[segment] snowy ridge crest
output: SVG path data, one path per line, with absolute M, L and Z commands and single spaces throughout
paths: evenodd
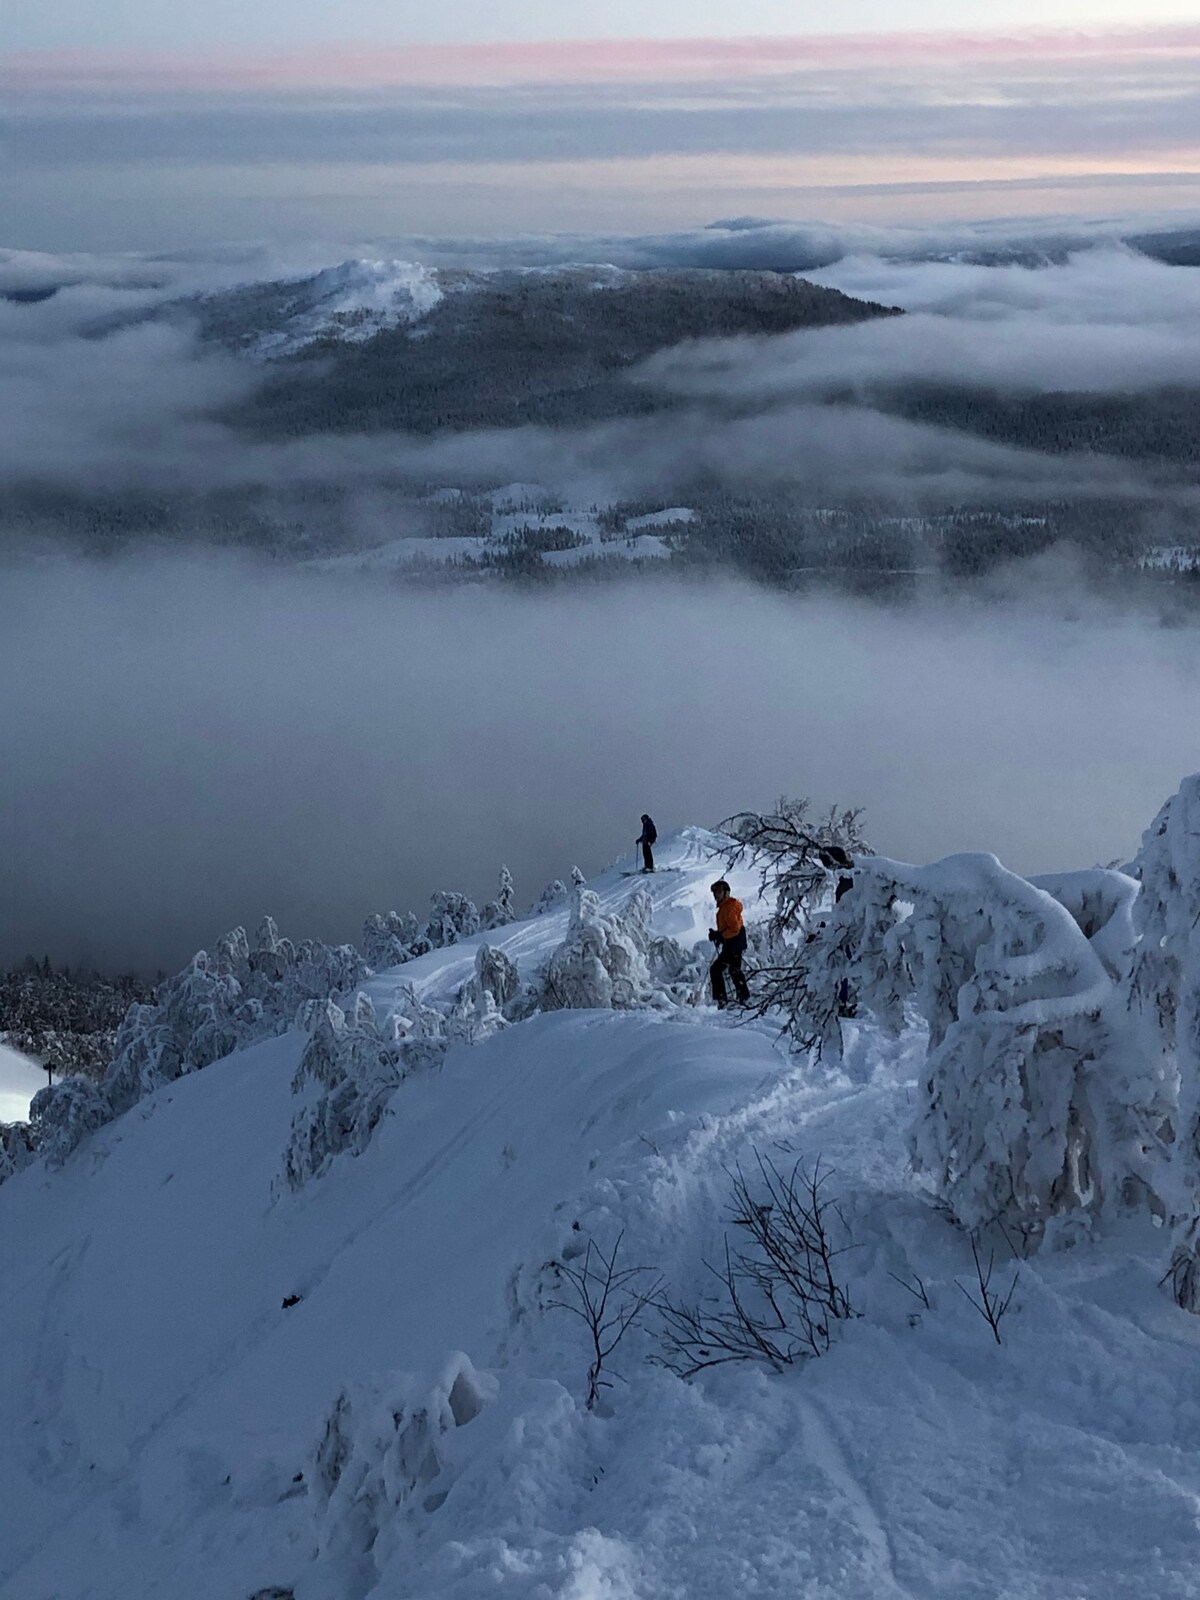
M 293 354 L 323 340 L 353 343 L 365 341 L 385 329 L 416 323 L 444 298 L 436 271 L 411 261 L 362 259 L 345 261 L 297 282 L 291 289 L 277 326 L 254 341 L 250 351 L 265 359 Z
M 864 854 L 813 882 L 813 915 L 787 939 L 764 937 L 754 870 L 703 829 L 660 840 L 660 873 L 631 883 L 618 868 L 553 895 L 539 915 L 515 917 L 505 885 L 485 917 L 447 898 L 423 929 L 389 913 L 370 924 L 383 952 L 406 958 L 299 1004 L 299 1021 L 212 1060 L 233 1004 L 290 984 L 300 951 L 272 933 L 226 944 L 164 1000 L 162 1062 L 185 1068 L 90 1134 L 53 1175 L 28 1171 L 0 1190 L 0 1338 L 0 1428 L 8 1444 L 0 1482 L 12 1529 L 0 1546 L 2 1600 L 170 1594 L 177 1600 L 376 1600 L 407 1592 L 446 1600 L 763 1595 L 1052 1595 L 1180 1600 L 1193 1586 L 1200 1431 L 1193 1331 L 1158 1287 L 1168 1255 L 1181 1305 L 1195 1266 L 1186 1231 L 1196 1214 L 1197 924 L 1200 920 L 1200 779 L 1189 779 L 1150 826 L 1130 875 L 1102 870 L 1022 880 L 985 855 L 912 866 Z M 745 1254 L 751 1237 L 778 1245 L 777 1212 L 816 1232 L 814 1247 L 782 1263 L 823 1277 L 840 1310 L 793 1359 L 784 1332 L 720 1372 L 669 1364 L 666 1336 L 730 1332 L 722 1263 L 742 1298 L 771 1315 L 770 1256 Z M 768 963 L 804 964 L 809 996 L 835 996 L 823 1055 L 779 1037 L 780 1019 L 718 1017 L 703 1003 L 710 882 L 720 861 L 751 922 L 752 986 L 766 985 Z M 298 1183 L 279 1182 L 280 1155 L 308 1114 L 313 1132 Z M 454 941 L 414 952 L 429 928 Z M 978 1309 L 990 1280 L 995 1324 Z

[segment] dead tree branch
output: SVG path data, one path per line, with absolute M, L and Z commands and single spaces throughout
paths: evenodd
M 785 1172 L 755 1151 L 761 1190 L 754 1191 L 739 1166 L 731 1175 L 730 1223 L 748 1238 L 747 1249 L 734 1249 L 726 1237 L 723 1268 L 705 1264 L 721 1286 L 715 1298 L 696 1305 L 660 1298 L 656 1305 L 662 1321 L 663 1363 L 684 1378 L 708 1367 L 731 1361 L 763 1360 L 777 1372 L 790 1364 L 826 1353 L 832 1340 L 834 1324 L 856 1314 L 834 1270 L 835 1260 L 851 1246 L 834 1242 L 833 1225 L 845 1233 L 844 1219 L 822 1192 L 826 1179 L 818 1163 L 810 1176 L 799 1161 Z
M 981 1261 L 976 1234 L 972 1233 L 970 1240 L 977 1281 L 978 1298 L 956 1278 L 958 1286 L 970 1303 L 986 1321 L 997 1344 L 1003 1344 L 998 1325 L 1009 1310 L 1019 1277 L 1019 1267 L 1015 1272 L 1006 1294 L 1002 1295 L 991 1287 L 994 1268 L 994 1251 L 989 1251 L 986 1269 Z
M 605 1364 L 628 1331 L 662 1290 L 662 1279 L 656 1275 L 648 1284 L 653 1269 L 642 1267 L 619 1268 L 617 1264 L 623 1233 L 618 1235 L 608 1256 L 589 1239 L 582 1264 L 577 1268 L 564 1262 L 555 1264 L 560 1277 L 570 1286 L 573 1298 L 550 1301 L 550 1308 L 567 1310 L 585 1321 L 592 1347 L 592 1357 L 587 1374 L 587 1410 L 595 1409 L 602 1389 L 613 1386 L 604 1373 Z

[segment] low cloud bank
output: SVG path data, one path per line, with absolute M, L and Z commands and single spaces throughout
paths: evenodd
M 1093 495 L 1157 496 L 1163 486 L 1136 466 L 1014 449 L 960 431 L 881 414 L 871 406 L 875 392 L 933 382 L 1023 394 L 1070 388 L 1105 396 L 1193 382 L 1200 367 L 1200 270 L 1168 267 L 1116 246 L 1088 251 L 1042 269 L 849 257 L 817 277 L 852 294 L 905 306 L 909 316 L 770 338 L 703 342 L 662 352 L 630 379 L 683 401 L 686 409 L 577 428 L 528 427 L 431 436 L 316 434 L 285 440 L 259 439 L 221 419 L 251 406 L 265 369 L 203 341 L 185 313 L 145 320 L 182 292 L 290 268 L 261 254 L 216 253 L 212 259 L 78 259 L 60 265 L 61 289 L 36 303 L 0 301 L 0 383 L 13 401 L 13 422 L 0 443 L 0 486 L 33 487 L 40 493 L 197 495 L 230 490 L 285 498 L 284 520 L 297 516 L 297 495 L 314 488 L 364 495 L 378 485 L 442 483 L 481 488 L 522 478 L 571 496 L 683 496 L 698 479 L 743 490 L 782 485 L 829 502 L 864 494 L 911 509 L 975 498 L 983 503 Z M 0 260 L 0 290 L 21 294 L 54 281 L 54 261 L 12 254 Z
M 636 585 L 528 596 L 494 591 L 409 592 L 206 559 L 49 565 L 5 570 L 6 625 L 0 637 L 0 738 L 9 755 L 0 839 L 0 961 L 32 952 L 111 966 L 174 967 L 229 926 L 273 912 L 289 932 L 352 939 L 368 911 L 421 906 L 438 886 L 491 895 L 500 862 L 510 865 L 524 903 L 577 862 L 589 872 L 631 846 L 643 809 L 665 829 L 795 793 L 866 807 L 871 839 L 884 853 L 920 861 L 960 849 L 991 849 L 1020 871 L 1080 865 L 1130 854 L 1159 802 L 1196 763 L 1194 713 L 1200 677 L 1194 634 L 1107 616 L 1053 622 L 1013 604 L 985 611 L 950 602 L 899 610 L 776 596 L 732 584 Z

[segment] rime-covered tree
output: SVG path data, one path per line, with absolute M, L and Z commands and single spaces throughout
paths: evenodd
M 380 1021 L 369 997 L 360 991 L 346 1010 L 329 1000 L 313 1014 L 310 1035 L 294 1079 L 293 1090 L 301 1102 L 295 1111 L 284 1156 L 283 1177 L 289 1188 L 298 1188 L 320 1173 L 342 1152 L 361 1154 L 384 1115 L 399 1083 L 412 1072 L 430 1069 L 440 1064 L 448 1042 L 444 1017 L 434 1009 L 423 1004 L 410 986 L 402 992 L 400 1007 Z
M 492 931 L 505 926 L 516 920 L 517 914 L 515 904 L 513 879 L 507 866 L 501 866 L 498 891 L 495 899 L 485 905 L 481 918 L 481 928 L 485 931 Z
M 1173 1152 L 1170 1200 L 1174 1239 L 1170 1278 L 1177 1302 L 1193 1312 L 1200 1311 L 1200 775 L 1192 775 L 1164 805 L 1144 835 L 1134 868 L 1142 888 L 1133 907 L 1133 921 L 1139 937 L 1132 963 L 1129 985 L 1131 1009 L 1141 1024 L 1144 1045 L 1161 1077 L 1178 1087 L 1172 1122 Z

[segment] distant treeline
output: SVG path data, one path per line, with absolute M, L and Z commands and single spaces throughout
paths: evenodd
M 87 968 L 54 967 L 48 958 L 29 957 L 0 975 L 0 1036 L 13 1048 L 41 1062 L 55 1076 L 79 1073 L 93 1077 L 101 1076 L 111 1060 L 116 1032 L 130 1005 L 148 999 L 155 984 L 136 975 L 106 976 Z

